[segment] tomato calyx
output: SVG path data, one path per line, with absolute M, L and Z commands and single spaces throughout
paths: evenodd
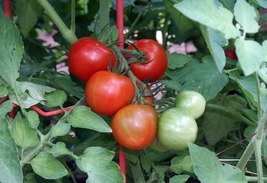
M 114 52 L 117 58 L 117 61 L 114 66 L 112 72 L 114 72 L 121 75 L 127 75 L 133 82 L 135 86 L 135 98 L 133 99 L 133 103 L 140 102 L 145 103 L 145 100 L 143 99 L 142 92 L 142 88 L 144 88 L 146 87 L 146 83 L 139 80 L 132 72 L 130 68 L 129 62 L 126 60 L 125 53 L 134 55 L 134 57 L 133 58 L 137 60 L 137 58 L 142 58 L 144 57 L 144 53 L 135 51 L 127 50 L 119 48 L 116 46 L 112 46 L 111 48 Z

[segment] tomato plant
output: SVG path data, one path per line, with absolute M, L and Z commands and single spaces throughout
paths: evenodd
M 195 119 L 199 118 L 204 112 L 205 111 L 206 101 L 204 97 L 199 93 L 195 91 L 181 91 L 176 97 L 175 105 L 176 107 L 184 109 L 190 113 L 194 118 Z
M 188 143 L 193 143 L 196 139 L 198 131 L 198 128 L 196 122 L 192 116 L 186 111 L 182 109 L 178 108 L 170 108 L 163 112 L 159 118 L 158 129 L 158 131 L 157 136 L 160 143 L 167 148 L 173 150 L 177 151 L 186 149 L 188 147 Z
M 114 137 L 118 142 L 120 144 L 125 147 L 129 149 L 136 150 L 144 148 L 150 145 L 154 140 L 156 136 L 157 131 L 158 117 L 156 111 L 150 105 L 142 104 L 130 104 L 119 110 L 115 115 L 112 120 L 111 124 L 112 132 Z
M 141 39 L 143 40 L 138 40 L 133 43 L 138 50 L 145 53 L 146 59 L 143 64 L 139 62 L 131 64 L 131 69 L 135 76 L 142 81 L 146 80 L 150 82 L 154 82 L 160 79 L 164 74 L 167 68 L 168 62 L 166 53 L 164 49 L 159 43 L 154 40 L 148 39 Z M 127 49 L 131 50 L 135 49 L 133 45 L 129 45 Z
M 40 0 L 36 1 L 2 0 L 0 4 L 0 115 L 0 183 L 43 182 L 115 182 L 122 183 L 165 182 L 212 183 L 220 181 L 225 183 L 234 182 L 242 183 L 253 182 L 267 182 L 267 141 L 266 137 L 267 117 L 267 99 L 266 94 L 267 76 L 266 3 L 262 0 L 204 0 L 200 2 L 195 0 L 164 0 L 106 1 L 102 0 L 78 1 L 64 0 L 58 1 Z M 113 116 L 103 115 L 84 105 L 85 84 L 74 77 L 70 77 L 67 57 L 70 49 L 79 39 L 85 37 L 89 39 L 95 38 L 104 45 L 109 42 L 107 61 L 91 65 L 89 70 L 82 64 L 78 64 L 77 73 L 82 74 L 102 65 L 102 70 L 93 72 L 91 78 L 99 72 L 107 72 L 109 67 L 130 78 L 135 85 L 134 99 L 118 111 L 115 116 L 123 109 L 133 105 L 142 106 L 150 92 L 143 91 L 155 73 L 160 80 L 157 84 L 152 83 L 152 93 L 156 96 L 153 105 L 159 118 L 157 136 L 151 144 L 137 151 L 120 147 L 112 134 L 111 123 Z M 195 119 L 184 109 L 175 106 L 179 95 L 188 90 L 198 91 L 206 100 L 205 111 L 202 117 Z M 144 50 L 121 48 L 127 45 L 124 40 L 145 40 L 157 40 L 167 53 L 168 59 L 168 68 L 163 76 L 158 75 L 163 67 L 158 59 L 163 55 L 157 55 L 150 58 L 146 54 L 155 54 L 149 41 L 140 47 L 149 47 Z M 121 102 L 134 88 L 132 84 L 122 91 L 119 97 L 114 92 L 111 98 L 107 89 L 94 91 L 95 96 L 101 95 L 95 105 L 107 110 Z M 148 75 L 144 76 L 141 69 L 133 74 L 131 69 L 136 66 L 144 68 L 154 65 L 153 69 L 143 71 Z M 186 142 L 193 142 L 195 122 L 197 122 L 197 139 L 187 147 Z M 145 111 L 138 121 L 142 126 L 147 120 Z M 122 135 L 136 128 L 130 127 L 123 131 L 117 130 Z M 99 50 L 99 45 L 85 47 L 86 49 L 97 48 L 91 51 Z M 87 52 L 82 45 L 75 53 L 82 51 Z M 137 108 L 128 115 L 136 115 Z M 154 133 L 154 126 L 147 130 Z M 233 54 L 234 49 L 236 56 L 232 57 L 228 53 Z M 115 61 L 117 68 L 111 67 Z M 96 57 L 101 59 L 104 53 Z M 226 57 L 237 60 L 232 61 Z
M 102 70 L 108 70 L 108 67 L 114 65 L 116 58 L 113 52 L 107 47 L 98 41 L 90 37 L 84 37 L 77 40 L 77 41 L 72 44 L 68 54 L 68 65 L 71 73 L 76 77 L 81 80 L 85 82 L 95 73 Z
M 90 78 L 86 84 L 85 91 L 86 102 L 92 110 L 100 114 L 109 115 L 113 115 L 120 109 L 131 102 L 135 95 L 135 87 L 132 81 L 128 77 L 120 75 L 107 71 L 99 71 Z

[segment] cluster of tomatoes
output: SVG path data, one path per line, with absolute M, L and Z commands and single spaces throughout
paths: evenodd
M 114 138 L 123 146 L 129 149 L 136 150 L 144 148 L 152 144 L 157 137 L 161 144 L 166 147 L 175 150 L 171 147 L 176 147 L 168 142 L 172 141 L 177 144 L 173 139 L 168 140 L 170 130 L 178 130 L 181 126 L 168 126 L 173 129 L 167 129 L 167 125 L 163 125 L 170 116 L 178 115 L 178 119 L 174 119 L 181 121 L 179 117 L 180 110 L 174 115 L 169 115 L 174 109 L 168 109 L 159 117 L 152 105 L 152 97 L 142 97 L 142 91 L 150 90 L 145 83 L 150 83 L 158 81 L 164 74 L 167 68 L 168 63 L 166 53 L 163 47 L 156 41 L 149 39 L 144 39 L 131 43 L 125 50 L 117 47 L 112 49 L 106 46 L 100 42 L 90 37 L 85 37 L 77 40 L 70 48 L 68 56 L 68 63 L 70 71 L 74 76 L 86 83 L 85 90 L 85 98 L 88 105 L 92 110 L 98 114 L 112 116 L 111 127 Z M 196 139 L 197 127 L 193 122 L 195 118 L 189 115 L 191 118 L 186 121 L 182 120 L 182 125 L 188 123 L 186 128 L 191 128 L 195 135 L 190 138 L 190 142 Z M 182 105 L 185 103 L 177 101 L 177 106 Z M 205 100 L 202 99 L 203 106 Z M 195 110 L 190 112 L 195 114 Z M 183 133 L 180 137 L 184 138 Z M 170 121 L 168 124 L 174 123 Z M 118 72 L 113 72 L 115 70 Z

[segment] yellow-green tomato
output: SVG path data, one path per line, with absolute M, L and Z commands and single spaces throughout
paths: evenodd
M 195 118 L 193 119 L 198 119 L 204 112 L 205 111 L 206 101 L 204 97 L 199 93 L 195 91 L 183 91 L 179 93 L 176 98 L 175 105 L 176 107 L 185 109 L 186 110 Z
M 177 151 L 186 149 L 188 147 L 188 143 L 192 143 L 195 142 L 197 136 L 198 128 L 195 119 L 186 111 L 182 109 L 174 107 L 174 108 L 167 109 L 167 110 L 162 113 L 159 119 L 158 128 L 158 132 L 157 137 L 160 143 L 168 149 Z

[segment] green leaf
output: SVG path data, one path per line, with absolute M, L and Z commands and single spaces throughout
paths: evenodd
M 174 71 L 170 70 L 167 71 L 166 75 L 169 79 L 170 77 L 169 85 L 171 85 L 171 81 L 175 83 L 176 82 L 180 83 L 181 86 L 182 84 L 182 90 L 192 90 L 196 91 L 200 93 L 205 97 L 206 101 L 207 101 L 214 98 L 224 87 L 228 82 L 228 77 L 225 73 L 220 73 L 215 64 L 211 56 L 207 56 L 203 58 L 203 64 L 196 60 L 193 60 L 189 62 L 181 68 Z M 176 84 L 178 86 L 177 88 L 178 90 L 180 86 Z
M 267 8 L 267 1 L 265 0 L 257 0 L 257 1 L 261 7 L 262 6 L 263 8 Z
M 0 105 L 0 117 L 4 117 L 8 112 L 12 111 L 13 105 L 12 107 L 12 103 L 9 99 L 8 101 L 6 101 Z
M 37 129 L 38 125 L 39 127 L 40 121 L 38 113 L 32 110 L 30 110 L 30 111 L 26 113 L 26 117 L 29 123 L 29 127 L 35 129 Z
M 168 68 L 171 69 L 175 69 L 183 67 L 185 64 L 194 59 L 195 58 L 190 57 L 190 56 L 174 52 L 172 53 L 167 52 L 168 62 Z
M 195 29 L 195 25 L 194 24 L 190 19 L 185 16 L 180 12 L 173 6 L 175 4 L 170 0 L 163 0 L 165 6 L 167 11 L 170 15 L 172 19 L 176 26 L 177 30 L 178 38 L 177 38 L 179 42 L 185 41 L 191 34 Z
M 16 0 L 15 3 L 17 4 L 15 4 L 18 16 L 18 23 L 23 36 L 26 38 L 27 37 L 29 32 L 33 27 L 36 23 L 38 19 L 39 14 L 41 13 L 41 9 L 38 2 L 35 0 L 26 0 L 28 1 L 22 0 Z
M 69 132 L 71 128 L 70 124 L 69 123 L 65 123 L 60 122 L 56 123 L 53 127 L 52 125 L 51 131 L 51 135 L 52 137 L 63 136 L 69 133 Z
M 0 117 L 0 166 L 0 182 L 3 183 L 22 183 L 23 181 L 23 175 L 19 160 L 15 143 L 12 137 L 8 128 L 8 125 L 6 120 L 2 118 L 1 114 Z
M 6 86 L 2 85 L 1 84 L 0 82 L 0 98 L 4 97 L 8 95 L 8 91 Z
M 16 95 L 9 95 L 9 96 L 13 103 L 19 104 L 20 106 L 24 108 L 28 108 L 41 102 L 45 100 L 45 93 L 48 93 L 54 91 L 55 89 L 50 87 L 33 83 L 29 82 L 17 82 L 17 86 L 21 92 L 20 98 L 20 102 L 18 102 L 17 97 Z
M 175 176 L 170 179 L 170 183 L 184 183 L 188 180 L 190 176 L 188 175 L 177 175 Z
M 246 178 L 244 174 L 237 168 L 234 167 L 227 164 L 223 166 L 219 161 L 217 157 L 214 152 L 210 152 L 207 148 L 200 147 L 194 144 L 189 144 L 189 149 L 192 160 L 194 171 L 200 181 L 200 182 L 211 183 L 246 183 Z
M 224 38 L 222 34 L 220 32 L 210 28 L 209 27 L 201 26 L 201 31 L 204 37 L 205 41 L 212 56 L 214 61 L 215 61 L 217 68 L 221 73 L 224 68 L 226 63 L 226 59 L 224 51 L 222 47 L 227 45 L 228 44 L 228 40 Z
M 112 132 L 112 131 L 109 125 L 98 115 L 90 110 L 91 109 L 85 106 L 78 106 L 74 108 L 73 109 L 68 116 L 68 120 L 73 127 L 89 129 L 94 130 L 100 132 L 108 132 L 108 133 Z
M 36 130 L 33 129 L 29 127 L 29 125 L 27 119 L 24 118 L 18 113 L 15 118 L 12 125 L 12 136 L 14 139 L 16 144 L 25 150 L 26 149 L 38 145 L 39 141 L 39 139 Z
M 264 51 L 262 46 L 257 42 L 252 40 L 243 40 L 239 38 L 235 40 L 236 53 L 241 67 L 245 75 L 247 76 L 255 72 L 260 69 L 260 67 L 265 58 L 265 51 Z
M 244 0 L 237 0 L 234 9 L 234 13 L 236 21 L 241 25 L 243 30 L 247 33 L 257 33 L 260 27 L 258 24 L 257 19 L 257 13 L 255 8 L 249 4 Z
M 186 154 L 182 154 L 182 155 L 177 156 L 171 159 L 171 163 L 170 170 L 176 173 L 177 174 L 179 174 L 183 172 L 188 172 L 193 173 L 193 169 L 192 162 L 190 155 Z
M 50 154 L 45 152 L 40 152 L 36 157 L 32 159 L 30 163 L 35 173 L 42 177 L 46 179 L 58 179 L 62 177 L 67 175 L 68 173 L 66 169 L 61 162 L 54 157 Z
M 193 90 L 198 92 L 202 94 L 206 100 L 207 101 L 214 98 L 224 87 L 228 82 L 228 77 L 225 73 L 220 73 L 216 66 L 215 65 L 213 59 L 209 56 L 207 56 L 203 58 L 203 63 L 199 64 L 199 66 L 191 69 L 187 68 L 189 72 L 189 73 L 185 78 L 185 82 L 183 85 L 183 90 Z
M 112 183 L 123 182 L 123 177 L 119 169 L 119 166 L 111 160 L 114 158 L 115 153 L 101 147 L 90 147 L 85 150 L 81 156 L 77 158 L 76 162 L 79 169 L 87 173 L 88 174 L 88 178 L 86 182 L 87 183 L 100 183 L 107 182 Z
M 14 23 L 8 19 L 2 10 L 1 8 L 0 10 L 0 43 L 1 41 L 0 48 L 0 77 L 13 89 L 17 88 L 16 87 L 16 80 L 19 76 L 18 69 L 19 71 L 20 64 L 22 57 L 23 51 L 23 43 L 19 32 Z
M 174 80 L 161 80 L 161 83 L 165 85 L 167 87 L 173 90 L 180 91 L 182 90 L 182 86 L 178 81 Z
M 203 127 L 204 135 L 209 145 L 212 146 L 214 145 L 223 138 L 226 137 L 229 132 L 235 129 L 236 118 L 235 118 L 222 110 L 218 109 L 213 109 L 207 108 L 204 114 L 202 119 L 203 121 Z M 234 113 L 235 111 L 236 110 L 232 107 L 231 98 L 228 98 L 224 97 L 216 103 L 214 104 L 222 107 L 226 107 L 230 111 L 231 109 Z
M 230 78 L 234 80 L 239 86 L 242 91 L 252 104 L 256 107 L 258 106 L 258 98 L 257 83 L 256 79 L 253 75 L 245 77 L 240 76 L 233 73 L 230 76 Z M 261 95 L 261 106 L 262 110 L 267 111 L 267 96 L 262 94 Z
M 52 146 L 51 150 L 53 154 L 53 156 L 58 157 L 56 156 L 67 155 L 73 155 L 73 153 L 67 149 L 66 145 L 64 145 L 66 144 L 62 142 L 58 142 Z
M 223 33 L 226 39 L 239 37 L 240 33 L 239 31 L 233 24 L 233 15 L 229 10 L 225 8 L 216 0 L 202 0 L 200 4 L 198 0 L 183 0 L 183 1 L 174 5 L 175 9 L 176 8 L 182 13 L 186 16 L 193 20 Z
M 67 98 L 67 94 L 63 91 L 61 90 L 57 90 L 55 91 L 54 91 L 50 93 L 45 94 L 45 101 L 46 99 L 45 105 L 48 107 L 52 107 L 63 106 L 63 105 Z

